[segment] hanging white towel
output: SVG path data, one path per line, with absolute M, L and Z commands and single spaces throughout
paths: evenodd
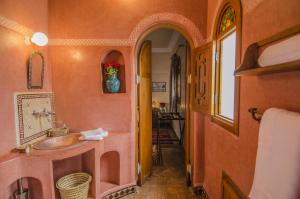
M 259 133 L 258 148 L 256 160 L 256 164 L 253 185 L 249 197 L 252 199 L 300 199 L 300 113 L 290 112 L 285 110 L 274 108 L 266 110 L 262 118 Z

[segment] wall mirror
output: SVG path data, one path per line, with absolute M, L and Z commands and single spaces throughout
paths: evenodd
M 44 64 L 45 64 L 43 55 L 39 52 L 35 52 L 33 53 L 32 53 L 29 59 L 28 67 L 27 82 L 28 89 L 42 89 L 43 87 L 44 69 Z

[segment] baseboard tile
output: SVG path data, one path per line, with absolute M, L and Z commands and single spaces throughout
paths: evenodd
M 103 197 L 102 199 L 116 199 L 121 198 L 130 194 L 135 193 L 136 193 L 136 186 L 134 185 L 135 186 L 130 186 L 115 192 L 109 194 Z

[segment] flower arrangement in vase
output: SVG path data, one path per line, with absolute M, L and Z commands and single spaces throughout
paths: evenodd
M 120 81 L 118 78 L 118 72 L 120 68 L 121 65 L 118 63 L 114 61 L 110 61 L 112 62 L 103 63 L 104 71 L 106 75 L 105 85 L 107 90 L 112 93 L 116 93 L 120 91 Z

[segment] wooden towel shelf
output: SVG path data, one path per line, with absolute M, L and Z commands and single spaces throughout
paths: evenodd
M 254 75 L 262 75 L 276 73 L 300 70 L 300 60 L 297 60 L 285 63 L 262 67 L 258 65 L 259 52 L 266 47 L 272 45 L 272 44 L 284 39 L 288 38 L 300 33 L 300 25 L 299 23 L 298 25 L 283 31 L 268 38 L 258 42 L 252 44 L 247 48 L 244 59 L 242 63 L 239 68 L 234 71 L 235 76 Z

